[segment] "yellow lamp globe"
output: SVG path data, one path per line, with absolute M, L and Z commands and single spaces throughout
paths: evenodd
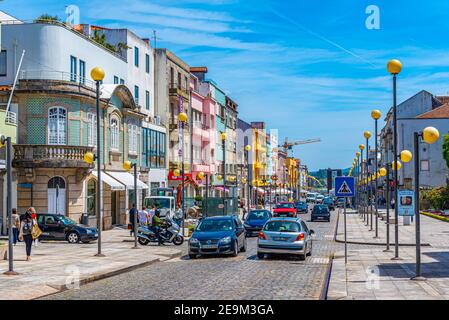
M 221 181 L 223 178 L 221 175 L 218 175 L 217 178 L 217 180 Z
M 181 171 L 179 169 L 175 169 L 173 172 L 173 174 L 175 177 L 179 177 L 181 175 Z
M 221 133 L 220 137 L 222 141 L 226 140 L 226 133 L 222 132 L 224 133 Z
M 400 170 L 402 166 L 401 162 L 399 161 L 397 161 L 397 169 Z M 392 164 L 392 170 L 396 170 L 396 167 L 394 161 Z
M 250 145 L 246 145 L 245 148 L 246 151 L 250 151 L 251 150 L 251 146 Z
M 403 150 L 400 154 L 400 158 L 402 162 L 407 163 L 411 161 L 412 159 L 412 153 L 408 150 Z
M 131 161 L 126 161 L 123 163 L 123 167 L 126 171 L 130 171 L 132 169 L 132 165 Z
M 375 120 L 376 120 L 380 119 L 381 115 L 381 111 L 376 109 L 375 111 L 374 109 L 371 113 L 371 117 Z
M 182 112 L 178 114 L 178 121 L 183 123 L 187 122 L 188 118 L 187 114 L 183 112 Z
M 205 176 L 204 172 L 199 172 L 197 175 L 197 179 L 200 180 L 202 180 Z
M 95 157 L 93 153 L 91 152 L 86 152 L 84 155 L 84 161 L 89 164 L 91 164 L 95 161 Z
M 357 159 L 358 158 L 359 158 L 361 154 L 360 152 L 356 152 Z
M 91 78 L 95 81 L 102 81 L 104 79 L 105 75 L 105 74 L 104 70 L 100 67 L 96 67 L 91 70 Z
M 241 182 L 245 184 L 247 181 L 247 179 L 246 178 L 243 178 L 242 177 Z
M 360 150 L 363 151 L 365 147 L 364 144 L 360 144 L 359 147 Z
M 432 127 L 426 127 L 423 131 L 423 139 L 426 143 L 430 144 L 434 144 L 439 138 L 439 132 L 436 128 Z
M 402 64 L 399 60 L 395 59 L 393 59 L 389 61 L 387 65 L 387 69 L 390 74 L 396 75 L 400 73 L 402 69 Z
M 380 176 L 386 176 L 387 172 L 388 171 L 384 168 L 380 168 L 379 171 Z
M 371 135 L 372 135 L 370 131 L 366 131 L 364 132 L 364 136 L 366 139 L 370 139 Z

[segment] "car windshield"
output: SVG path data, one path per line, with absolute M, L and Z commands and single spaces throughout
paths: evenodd
M 282 204 L 283 203 L 279 204 L 275 207 L 278 209 L 287 208 L 293 208 L 293 204 L 289 203 L 284 203 Z
M 64 216 L 60 216 L 59 218 L 61 222 L 62 221 L 65 225 L 69 225 L 78 224 L 75 221 L 69 218 Z
M 198 225 L 196 229 L 196 231 L 206 232 L 223 231 L 229 231 L 233 230 L 233 224 L 232 220 L 228 219 L 205 219 L 207 220 L 202 220 Z
M 264 231 L 273 232 L 299 232 L 301 229 L 300 225 L 296 222 L 292 221 L 270 221 L 265 225 L 264 230 Z
M 319 213 L 324 213 L 328 212 L 328 210 L 327 206 L 315 206 L 313 210 L 314 212 Z
M 296 206 L 304 206 L 307 204 L 304 202 L 298 202 L 297 201 Z
M 262 210 L 264 211 L 251 211 L 247 219 L 248 220 L 266 220 L 270 218 L 271 216 L 270 212 L 268 211 Z
M 150 199 L 146 199 L 146 207 L 152 208 L 151 207 L 154 205 L 157 209 L 161 209 L 170 208 L 170 199 L 166 198 L 148 198 Z

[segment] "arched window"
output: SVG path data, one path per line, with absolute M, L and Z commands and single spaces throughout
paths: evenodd
M 87 202 L 86 206 L 87 212 L 90 215 L 96 215 L 96 199 L 97 193 L 96 191 L 97 183 L 94 179 L 90 179 L 87 183 L 87 196 L 86 198 Z
M 52 177 L 48 182 L 47 197 L 48 206 L 47 213 L 66 215 L 66 183 L 64 179 L 60 177 Z
M 66 109 L 59 107 L 53 107 L 48 110 L 48 143 L 58 145 L 65 145 L 67 142 L 67 118 Z
M 95 114 L 91 112 L 87 114 L 87 126 L 88 146 L 95 147 L 97 144 L 97 127 L 96 129 L 97 123 L 96 114 Z
M 61 189 L 65 189 L 65 181 L 63 178 L 59 177 L 54 177 L 50 179 L 48 183 L 48 188 L 51 189 L 57 189 L 57 188 Z
M 110 127 L 111 129 L 111 149 L 118 150 L 119 148 L 119 123 L 117 117 L 113 116 L 111 119 Z

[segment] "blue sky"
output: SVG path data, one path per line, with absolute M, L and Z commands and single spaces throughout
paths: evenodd
M 351 164 L 358 145 L 363 142 L 363 130 L 374 130 L 369 111 L 377 107 L 385 114 L 391 104 L 391 83 L 385 67 L 388 59 L 397 58 L 403 62 L 404 68 L 398 83 L 400 102 L 423 89 L 436 94 L 449 94 L 449 54 L 447 45 L 449 1 L 386 0 L 322 0 L 318 1 L 306 0 L 260 1 L 252 0 L 185 0 L 69 1 L 65 4 L 55 0 L 5 0 L 0 3 L 0 8 L 21 19 L 32 19 L 44 12 L 64 18 L 65 5 L 74 4 L 81 8 L 81 22 L 114 27 L 127 27 L 143 37 L 150 37 L 157 30 L 159 47 L 168 47 L 192 66 L 206 65 L 209 69 L 209 74 L 239 105 L 239 116 L 246 121 L 265 121 L 269 127 L 279 129 L 280 138 L 301 139 L 321 137 L 322 143 L 296 147 L 294 154 L 312 169 L 345 167 Z M 368 30 L 364 23 L 368 16 L 365 12 L 368 5 L 377 5 L 380 10 L 380 30 Z

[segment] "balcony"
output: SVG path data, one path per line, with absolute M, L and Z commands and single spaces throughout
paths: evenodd
M 14 145 L 14 150 L 13 167 L 33 168 L 93 168 L 95 164 L 89 164 L 84 161 L 84 154 L 87 152 L 93 152 L 94 147 L 72 146 L 46 145 L 19 145 Z
M 190 99 L 189 88 L 188 90 L 185 86 L 179 85 L 175 84 L 177 83 L 173 83 L 169 85 L 169 96 L 173 96 L 176 97 L 182 96 L 185 101 L 189 101 Z

